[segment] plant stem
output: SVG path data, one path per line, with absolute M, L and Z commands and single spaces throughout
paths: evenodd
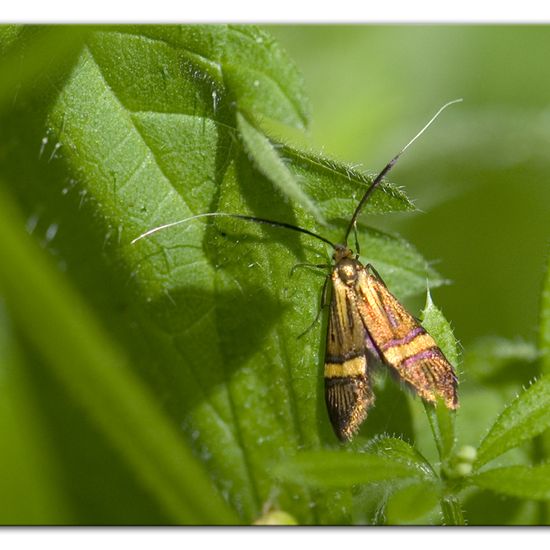
M 451 495 L 442 497 L 440 503 L 444 521 L 444 525 L 466 525 L 462 510 L 460 505 L 460 501 L 456 497 Z

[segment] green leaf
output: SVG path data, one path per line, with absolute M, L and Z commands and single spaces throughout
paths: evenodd
M 519 395 L 511 404 L 502 411 L 479 446 L 477 457 L 474 467 L 478 468 L 509 450 L 538 435 L 550 427 L 550 376 L 544 376 Z
M 283 464 L 277 466 L 274 471 L 275 475 L 283 479 L 313 487 L 326 488 L 341 488 L 406 478 L 424 478 L 428 476 L 424 468 L 417 463 L 409 461 L 404 457 L 400 459 L 390 459 L 389 457 L 372 454 L 335 451 L 312 451 L 300 453 Z
M 433 303 L 430 293 L 428 289 L 426 299 L 426 304 L 421 316 L 422 324 L 434 339 L 450 363 L 456 370 L 459 360 L 459 351 L 457 341 L 453 334 L 451 326 L 442 313 Z
M 431 480 L 416 482 L 412 482 L 397 490 L 389 497 L 386 506 L 386 510 L 387 524 L 391 525 L 406 524 L 418 524 L 420 520 L 426 516 L 438 505 L 440 496 L 441 486 L 437 481 Z
M 424 471 L 427 477 L 433 475 L 433 471 L 430 465 L 422 455 L 417 450 L 417 449 L 402 439 L 395 437 L 383 437 L 385 436 L 372 439 L 365 447 L 366 451 L 386 458 L 391 461 L 404 462 L 414 466 L 420 470 Z
M 371 228 L 361 231 L 360 240 L 361 250 L 363 251 L 362 260 L 366 263 L 371 263 L 380 274 L 388 287 L 400 299 L 419 294 L 425 291 L 427 283 L 434 288 L 448 283 L 428 263 L 412 245 L 400 237 L 387 234 Z
M 310 153 L 302 151 L 285 144 L 275 142 L 275 146 L 279 149 L 280 156 L 288 162 L 289 168 L 303 184 L 304 191 L 310 196 L 315 196 L 318 206 L 327 220 L 339 220 L 347 224 L 364 193 L 372 183 L 374 178 L 364 173 L 351 165 L 336 161 L 318 153 Z M 414 206 L 403 192 L 394 185 L 384 182 L 373 194 L 364 208 L 363 213 L 383 213 L 415 210 Z
M 25 232 L 24 225 L 8 195 L 2 190 L 0 204 L 0 258 L 9 259 L 10 269 L 0 269 L 0 289 L 8 305 L 29 339 L 46 359 L 48 365 L 125 458 L 139 480 L 144 484 L 174 522 L 189 523 L 206 522 L 223 523 L 235 521 L 235 517 L 227 508 L 213 489 L 209 480 L 149 392 L 132 373 L 125 361 L 93 319 L 89 311 L 62 276 L 52 267 L 51 262 Z
M 459 358 L 458 346 L 449 323 L 438 308 L 434 305 L 428 289 L 426 304 L 421 316 L 422 324 L 434 339 L 456 371 Z M 430 404 L 424 404 L 441 461 L 445 463 L 451 456 L 455 443 L 455 412 L 448 409 L 441 400 L 434 406 Z
M 246 149 L 256 167 L 267 178 L 289 198 L 294 200 L 306 210 L 310 212 L 321 225 L 325 223 L 321 213 L 316 205 L 312 200 L 301 188 L 291 171 L 287 167 L 268 138 L 250 124 L 242 114 L 237 113 L 237 126 Z
M 143 53 L 154 52 L 150 59 L 137 60 L 129 55 L 119 67 L 123 70 L 118 76 L 114 70 L 108 77 L 117 84 L 115 93 L 122 96 L 126 105 L 135 101 L 136 110 L 143 110 L 139 107 L 140 99 L 147 97 L 147 104 L 154 102 L 158 112 L 179 112 L 170 101 L 166 102 L 167 96 L 174 99 L 185 95 L 188 101 L 184 113 L 197 116 L 212 116 L 216 121 L 228 117 L 228 102 L 256 119 L 266 117 L 297 128 L 305 128 L 309 117 L 309 103 L 304 91 L 303 79 L 295 65 L 280 46 L 268 33 L 253 25 L 183 25 L 145 26 L 126 25 L 112 27 L 100 39 L 106 45 L 104 61 L 113 60 L 109 51 L 116 52 L 116 44 L 129 52 L 128 45 L 142 49 Z M 127 94 L 125 83 L 131 76 L 132 69 L 143 76 L 143 80 L 136 78 L 134 91 L 138 97 Z M 161 95 L 156 101 L 150 94 L 156 89 Z M 173 86 L 179 81 L 183 81 L 185 86 Z
M 309 117 L 309 102 L 304 90 L 303 79 L 295 65 L 278 43 L 268 33 L 252 25 L 229 25 L 227 33 L 227 40 L 222 62 L 222 68 L 225 82 L 231 95 L 236 99 L 239 110 L 246 111 L 254 117 L 263 116 L 277 120 L 287 125 L 302 128 L 307 125 Z
M 470 482 L 476 486 L 506 495 L 527 499 L 536 500 L 550 500 L 550 464 L 531 467 L 527 466 L 514 466 L 491 469 L 481 472 L 470 478 Z

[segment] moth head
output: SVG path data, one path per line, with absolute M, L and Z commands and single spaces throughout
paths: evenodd
M 332 257 L 335 264 L 337 264 L 343 260 L 353 257 L 353 253 L 350 248 L 346 245 L 336 244 L 338 245 L 334 245 L 334 251 Z

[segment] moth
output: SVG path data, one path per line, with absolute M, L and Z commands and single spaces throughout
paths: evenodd
M 448 408 L 456 409 L 458 405 L 457 388 L 457 378 L 452 367 L 435 341 L 415 318 L 394 297 L 371 265 L 364 266 L 347 246 L 335 249 L 331 276 L 332 288 L 324 369 L 326 403 L 330 421 L 338 438 L 343 441 L 350 440 L 366 417 L 369 408 L 373 405 L 375 398 L 371 385 L 372 365 L 381 362 L 388 366 L 398 378 L 409 386 L 424 400 L 435 403 L 440 397 Z
M 356 229 L 356 223 L 360 213 L 372 194 L 408 147 L 423 133 L 446 107 L 462 100 L 458 99 L 443 105 L 430 120 L 384 168 L 374 179 L 359 202 L 350 220 L 342 243 L 336 244 L 324 237 L 305 228 L 277 221 L 234 213 L 214 212 L 200 214 L 151 229 L 134 239 L 133 243 L 158 231 L 204 217 L 224 216 L 296 231 L 318 239 L 331 246 L 333 250 L 330 280 L 331 293 L 324 365 L 325 399 L 329 418 L 336 435 L 342 442 L 350 440 L 366 418 L 369 408 L 374 404 L 375 398 L 372 388 L 372 373 L 374 364 L 383 363 L 403 382 L 425 401 L 433 403 L 441 399 L 448 409 L 458 408 L 457 378 L 452 366 L 434 340 L 416 319 L 406 310 L 389 290 L 372 265 L 363 265 L 359 259 L 359 244 L 356 237 L 356 253 L 347 244 L 351 231 Z M 326 282 L 322 294 L 324 301 L 326 286 Z

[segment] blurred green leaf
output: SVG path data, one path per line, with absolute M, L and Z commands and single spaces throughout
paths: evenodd
M 474 467 L 478 468 L 509 450 L 538 435 L 550 427 L 550 376 L 544 376 L 534 383 L 517 397 L 513 402 L 502 411 L 479 446 L 477 457 Z
M 542 363 L 542 371 L 546 374 L 550 374 L 550 257 L 546 267 L 546 272 L 543 290 L 542 293 L 540 311 L 539 334 L 539 338 L 538 340 Z
M 90 32 L 90 28 L 86 26 L 12 26 L 2 27 L 3 31 L 0 35 L 0 73 L 2 77 L 0 88 L 0 110 L 16 97 L 20 90 L 32 86 L 37 86 L 45 80 L 54 78 L 56 74 L 68 59 L 73 58 L 83 44 L 86 36 Z
M 397 490 L 389 497 L 386 506 L 386 510 L 387 524 L 391 525 L 406 524 L 417 524 L 435 508 L 439 502 L 441 487 L 437 481 L 431 480 L 417 482 L 412 482 Z
M 470 482 L 475 485 L 482 488 L 491 490 L 502 494 L 526 499 L 537 500 L 550 500 L 550 465 L 545 464 L 543 465 L 531 467 L 527 466 L 514 466 L 491 469 L 478 473 L 470 478 Z
M 353 512 L 352 523 L 358 525 L 386 525 L 386 508 L 387 500 L 396 489 L 396 487 L 400 487 L 402 483 L 406 483 L 409 481 L 401 478 L 386 482 L 365 485 L 355 488 L 353 492 Z
M 44 432 L 45 428 L 29 388 L 32 382 L 25 377 L 22 367 L 21 351 L 5 310 L 3 300 L 0 299 L 0 431 L 2 443 L 2 451 L 0 455 L 0 525 L 29 525 L 66 524 L 74 521 L 74 517 L 59 486 L 59 471 L 53 455 L 51 445 Z
M 539 320 L 538 343 L 540 355 L 540 371 L 547 376 L 550 375 L 550 255 L 547 259 L 545 276 L 540 303 L 539 316 Z M 550 432 L 545 432 L 537 443 L 539 444 L 539 452 L 547 461 L 550 457 Z M 546 502 L 544 514 L 547 523 L 550 523 L 550 504 Z
M 23 31 L 24 27 L 21 25 L 13 24 L 8 25 L 0 25 L 0 54 L 3 55 L 10 49 L 13 44 L 15 44 Z
M 508 380 L 513 376 L 517 377 L 525 373 L 525 369 L 520 368 L 519 365 L 528 364 L 534 366 L 539 354 L 536 348 L 532 343 L 520 340 L 511 340 L 495 336 L 487 336 L 479 339 L 468 347 L 464 355 L 463 364 L 470 377 L 474 377 L 481 381 L 494 378 L 496 382 Z
M 0 231 L 3 236 L 0 245 L 0 257 L 9 258 L 11 269 L 0 270 L 0 288 L 7 303 L 28 337 L 44 356 L 50 367 L 93 418 L 124 456 L 139 478 L 175 522 L 188 523 L 204 522 L 223 523 L 235 521 L 235 517 L 225 506 L 191 453 L 182 443 L 177 433 L 159 408 L 150 394 L 132 374 L 124 360 L 94 320 L 89 311 L 44 254 L 24 231 L 24 225 L 8 195 L 2 190 L 0 204 Z

